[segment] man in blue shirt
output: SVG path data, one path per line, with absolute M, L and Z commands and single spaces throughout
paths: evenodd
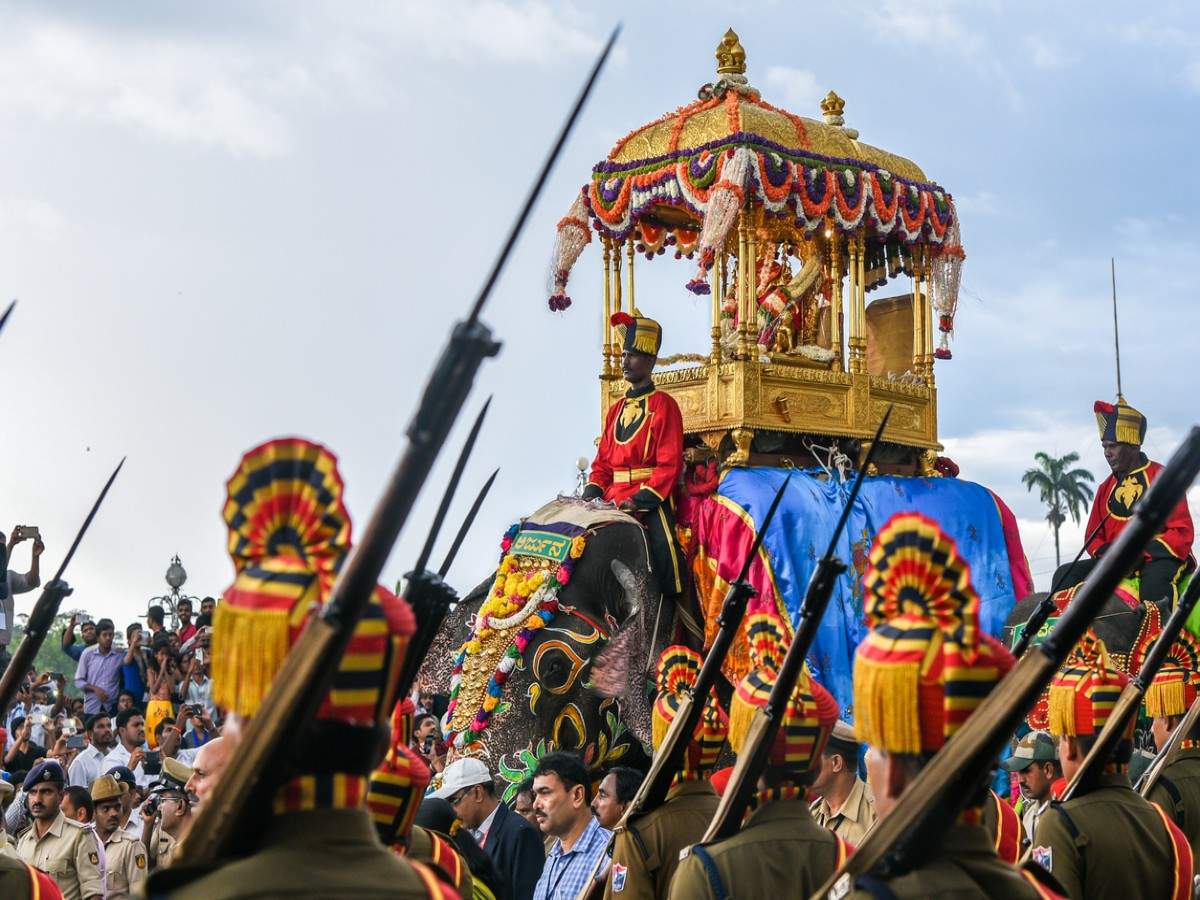
M 556 752 L 543 757 L 534 771 L 534 811 L 542 833 L 557 838 L 546 859 L 545 866 L 534 891 L 534 900 L 572 900 L 578 895 L 609 843 L 611 832 L 600 826 L 590 807 L 590 777 L 580 758 L 570 753 Z

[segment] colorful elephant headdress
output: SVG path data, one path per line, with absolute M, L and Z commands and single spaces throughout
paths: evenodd
M 654 750 L 660 746 L 687 692 L 691 690 L 699 674 L 702 661 L 697 652 L 683 645 L 671 645 L 660 654 L 657 669 L 657 683 L 658 695 L 652 709 L 652 739 Z M 699 775 L 709 772 L 715 767 L 725 742 L 728 729 L 726 717 L 711 691 L 708 697 L 695 699 L 704 704 L 699 721 L 688 744 L 683 769 L 686 774 Z
M 815 681 L 805 665 L 798 678 L 787 703 L 768 758 L 768 765 L 797 776 L 806 774 L 820 765 L 820 755 L 838 717 L 838 705 L 829 692 Z M 765 706 L 774 687 L 786 650 L 785 640 L 778 623 L 766 615 L 758 614 L 750 617 L 747 627 L 752 668 L 737 686 L 730 708 L 730 745 L 740 753 L 756 711 Z
M 918 755 L 938 752 L 1013 665 L 1013 657 L 1000 643 L 982 631 L 979 620 L 980 599 L 971 583 L 969 567 L 954 543 L 934 521 L 913 512 L 894 515 L 877 534 L 863 581 L 864 610 L 871 628 L 857 650 L 854 672 L 855 727 L 860 740 L 891 753 Z

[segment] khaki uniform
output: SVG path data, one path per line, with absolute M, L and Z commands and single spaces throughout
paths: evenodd
M 753 811 L 739 832 L 725 840 L 701 846 L 710 857 L 722 883 L 724 897 L 756 898 L 809 897 L 831 877 L 846 855 L 844 841 L 814 821 L 804 800 L 781 800 L 766 804 Z M 691 900 L 695 898 L 717 898 L 697 848 L 692 848 L 680 862 L 670 885 L 669 897 L 673 900 Z
M 701 839 L 718 806 L 718 798 L 710 781 L 685 781 L 671 786 L 663 805 L 636 819 L 626 830 L 616 832 L 611 864 L 605 890 L 605 897 L 638 900 L 660 900 L 667 897 L 671 879 L 679 864 L 679 853 Z
M 859 845 L 876 818 L 873 801 L 873 796 L 868 786 L 860 779 L 856 777 L 855 782 L 845 802 L 836 815 L 832 813 L 828 804 L 823 798 L 813 803 L 810 809 L 816 822 L 855 846 Z
M 1039 818 L 1032 848 L 1032 859 L 1051 872 L 1071 898 L 1136 897 L 1173 898 L 1177 884 L 1191 885 L 1191 862 L 1182 833 L 1175 829 L 1188 859 L 1179 861 L 1165 814 L 1133 791 L 1125 775 L 1108 774 L 1099 776 L 1099 787 L 1062 804 L 1055 804 Z
M 404 859 L 380 845 L 369 815 L 362 809 L 325 809 L 276 815 L 265 828 L 261 844 L 252 855 L 198 876 L 193 870 L 157 869 L 144 885 L 147 896 L 194 900 L 290 897 L 322 898 L 341 897 L 368 898 L 458 898 L 453 889 L 443 884 L 430 869 Z
M 36 837 L 36 822 L 18 839 L 17 850 L 22 860 L 49 874 L 60 888 L 65 900 L 78 900 L 89 897 L 101 897 L 104 888 L 100 867 L 100 855 L 103 851 L 94 832 L 83 825 L 68 819 L 60 811 L 41 838 Z
M 982 826 L 957 824 L 945 832 L 938 848 L 924 864 L 906 874 L 890 879 L 860 877 L 855 884 L 855 891 L 849 896 L 858 900 L 872 900 L 884 893 L 871 890 L 882 884 L 897 898 L 993 898 L 997 900 L 1051 898 L 1059 896 L 1037 882 L 1034 875 L 1003 862 L 995 853 L 992 836 Z
M 1195 858 L 1200 857 L 1200 747 L 1181 750 L 1172 763 L 1163 770 L 1147 799 L 1161 807 L 1172 819 L 1189 840 Z
M 128 896 L 132 893 L 134 887 L 148 876 L 148 865 L 146 849 L 140 841 L 132 839 L 123 831 L 117 828 L 104 844 L 104 848 L 107 862 L 107 900 Z

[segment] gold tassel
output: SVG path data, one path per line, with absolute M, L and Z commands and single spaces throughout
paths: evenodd
M 1187 711 L 1186 686 L 1181 680 L 1170 682 L 1154 682 L 1146 689 L 1145 700 L 1146 713 L 1150 718 L 1184 715 Z
M 915 663 L 889 664 L 860 657 L 856 660 L 854 671 L 855 727 L 859 740 L 892 753 L 918 754 L 922 751 L 919 704 L 919 665 Z
M 653 749 L 656 750 L 660 747 L 670 727 L 670 720 L 666 719 L 659 711 L 659 705 L 657 702 L 652 709 L 652 741 Z
M 740 752 L 743 743 L 754 717 L 759 707 L 744 700 L 735 692 L 730 702 L 728 732 L 728 741 L 731 748 L 735 753 Z
M 212 642 L 213 703 L 244 716 L 254 715 L 289 650 L 289 618 L 287 610 L 250 610 L 219 603 L 214 615 Z
M 1056 736 L 1067 736 L 1074 737 L 1078 736 L 1075 719 L 1075 699 L 1076 693 L 1073 686 L 1067 685 L 1051 685 L 1048 694 L 1048 724 L 1050 733 Z

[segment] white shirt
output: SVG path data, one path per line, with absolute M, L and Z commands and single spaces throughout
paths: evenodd
M 485 845 L 489 831 L 499 808 L 499 803 L 481 824 L 478 829 L 474 830 L 472 833 L 481 847 Z
M 46 747 L 45 734 L 45 727 L 41 724 L 31 724 L 30 735 L 30 740 L 39 746 Z M 30 718 L 35 714 L 43 714 L 49 719 L 53 718 L 51 714 L 54 708 L 53 704 L 35 704 L 31 705 L 30 714 Z
M 119 740 L 117 744 L 104 758 L 102 771 L 106 772 L 114 766 L 123 766 L 127 767 L 132 754 Z M 155 779 L 145 773 L 143 766 L 141 762 L 133 771 L 136 783 L 141 787 L 149 788 Z
M 199 683 L 189 676 L 186 689 L 186 704 L 202 706 L 211 717 L 213 710 L 211 695 L 212 691 L 211 680 L 207 676 Z M 191 723 L 189 719 L 189 729 Z
M 111 766 L 105 767 L 106 753 L 94 745 L 90 745 L 79 753 L 71 765 L 68 774 L 68 784 L 89 788 L 94 780 L 107 771 Z

